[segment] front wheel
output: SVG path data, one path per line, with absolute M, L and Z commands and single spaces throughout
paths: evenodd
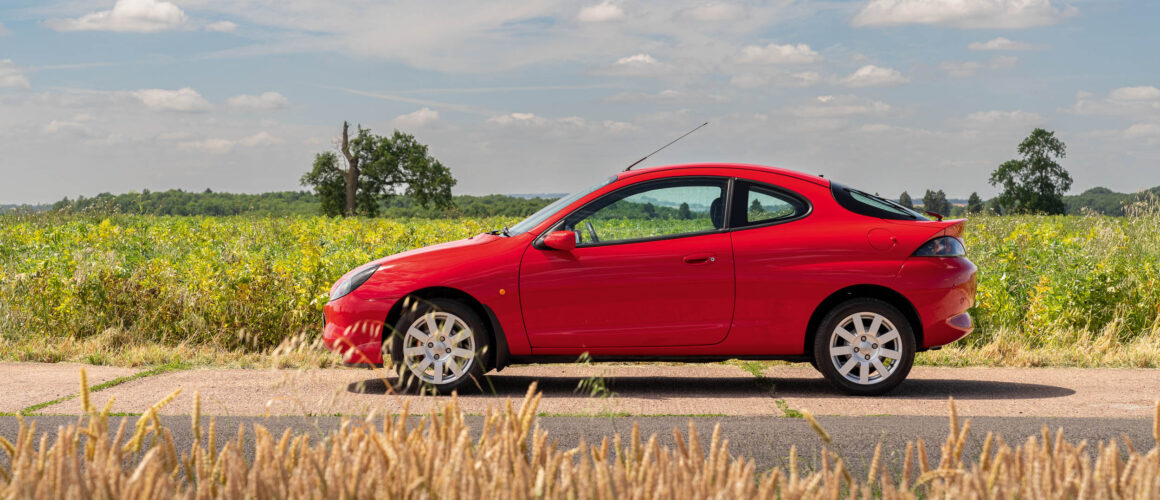
M 837 306 L 826 315 L 815 334 L 814 343 L 814 357 L 817 368 L 832 385 L 852 395 L 879 395 L 892 390 L 906 378 L 912 366 L 915 353 L 915 337 L 909 321 L 893 305 L 877 299 L 861 298 L 847 301 Z
M 445 394 L 468 385 L 480 386 L 486 369 L 484 365 L 489 346 L 489 339 L 483 322 L 471 308 L 460 302 L 446 299 L 413 299 L 414 303 L 400 317 L 391 336 L 390 355 L 399 375 L 396 390 L 430 391 Z

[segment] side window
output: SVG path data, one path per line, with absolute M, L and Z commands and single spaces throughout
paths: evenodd
M 726 179 L 691 178 L 642 183 L 638 186 L 631 186 L 615 193 L 571 215 L 565 220 L 564 229 L 576 231 L 579 246 L 715 231 L 724 227 Z
M 772 187 L 746 182 L 738 182 L 737 187 L 737 193 L 741 196 L 735 196 L 739 203 L 745 203 L 735 208 L 733 226 L 757 225 L 800 216 L 808 211 L 808 207 L 802 200 L 797 197 Z

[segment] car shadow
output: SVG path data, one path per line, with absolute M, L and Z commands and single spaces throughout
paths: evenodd
M 924 379 L 910 379 L 903 382 L 894 390 L 877 398 L 925 400 L 944 400 L 952 396 L 958 400 L 1044 399 L 1069 396 L 1075 394 L 1075 389 L 1050 385 L 994 380 Z M 793 378 L 771 378 L 778 396 L 802 398 L 825 398 L 845 395 L 823 379 Z
M 814 398 L 846 397 L 844 393 L 838 391 L 821 378 L 799 378 L 773 377 L 758 380 L 752 377 L 578 377 L 570 376 L 547 377 L 493 374 L 481 381 L 482 395 L 521 398 L 533 382 L 538 383 L 537 388 L 545 399 L 581 397 L 592 394 L 578 388 L 586 381 L 601 380 L 606 390 L 620 397 L 647 399 L 660 399 L 706 397 L 730 398 L 760 396 Z M 891 392 L 878 398 L 924 400 L 943 400 L 951 396 L 960 400 L 1042 399 L 1070 396 L 1076 392 L 1072 389 L 1050 385 L 999 381 L 940 379 L 909 379 Z M 375 378 L 349 384 L 348 391 L 361 394 L 386 394 L 392 392 L 387 386 L 395 381 L 394 377 L 386 379 Z M 479 391 L 460 391 L 465 396 L 479 396 Z

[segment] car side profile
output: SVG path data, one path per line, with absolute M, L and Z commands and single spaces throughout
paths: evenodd
M 517 363 L 572 362 L 585 353 L 595 361 L 769 359 L 810 362 L 836 387 L 851 394 L 872 395 L 890 391 L 907 377 L 916 352 L 946 345 L 971 333 L 977 268 L 965 257 L 962 220 L 934 220 L 900 205 L 817 176 L 777 168 L 738 164 L 696 164 L 649 168 L 619 173 L 599 184 L 560 199 L 512 227 L 382 258 L 348 272 L 332 287 L 325 313 L 324 343 L 351 365 L 388 363 L 398 369 L 400 387 L 428 387 L 443 393 L 481 383 L 483 373 Z

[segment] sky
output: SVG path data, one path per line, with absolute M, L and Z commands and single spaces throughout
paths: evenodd
M 689 1 L 681 0 L 491 1 L 459 0 L 420 2 L 291 0 L 5 0 L 0 3 L 0 203 L 42 203 L 80 195 L 172 189 L 250 192 L 297 190 L 316 153 L 334 149 L 344 119 L 382 134 L 398 129 L 415 135 L 458 178 L 455 194 L 569 192 L 593 184 L 704 121 L 710 125 L 644 162 L 644 166 L 710 161 L 766 164 L 816 174 L 888 196 L 942 188 L 950 197 L 997 195 L 987 177 L 1035 126 L 1051 130 L 1069 146 L 1062 164 L 1074 177 L 1073 194 L 1099 185 L 1130 193 L 1160 182 L 1160 2 L 1117 0 L 1013 0 Z

